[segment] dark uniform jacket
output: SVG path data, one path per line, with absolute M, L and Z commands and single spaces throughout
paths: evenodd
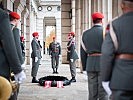
M 41 54 L 40 49 L 41 49 L 39 44 L 37 40 L 34 38 L 33 39 L 31 43 L 32 49 L 31 58 L 39 57 L 37 58 L 40 59 L 41 59 L 41 55 L 40 52 Z
M 15 28 L 11 23 L 11 29 L 12 29 L 15 42 L 16 46 L 17 53 L 21 64 L 25 63 L 24 62 L 22 53 L 21 42 L 20 37 L 19 30 L 16 26 Z
M 12 31 L 11 31 L 9 18 L 7 14 L 8 13 L 5 13 L 1 8 L 0 10 L 0 76 L 2 76 L 8 79 L 9 79 L 10 75 L 10 70 L 11 70 L 16 74 L 22 71 L 20 62 L 18 58 L 17 52 L 15 44 L 13 37 Z
M 61 53 L 61 48 L 59 43 L 57 41 L 56 43 L 52 42 L 51 44 L 50 42 L 49 49 L 49 55 L 54 56 L 59 56 Z
M 72 38 L 69 42 L 68 40 L 67 47 L 67 60 L 70 61 L 70 59 L 77 60 L 75 59 L 79 59 L 79 58 L 76 51 L 75 42 Z
M 83 33 L 82 40 L 85 46 L 85 48 L 88 50 L 84 51 L 84 50 L 81 45 L 81 58 L 82 66 L 84 67 L 83 70 L 86 69 L 86 71 L 100 71 L 100 56 L 95 56 L 91 57 L 93 56 L 88 56 L 88 54 L 99 53 L 101 53 L 101 48 L 103 40 L 103 27 L 100 25 L 95 25 L 90 29 L 89 29 Z
M 102 47 L 102 54 L 103 54 L 101 58 L 101 66 L 103 70 L 102 70 L 103 72 L 102 73 L 103 81 L 110 81 L 110 85 L 111 89 L 131 90 L 133 91 L 133 60 L 120 59 L 116 59 L 115 56 L 115 54 L 133 54 L 133 43 L 132 45 L 133 39 L 133 26 L 132 28 L 133 20 L 133 12 L 130 12 L 123 15 L 117 19 L 113 21 L 112 25 L 118 40 L 118 49 L 119 50 L 115 51 L 114 45 L 110 36 L 110 33 L 107 33 L 105 40 Z

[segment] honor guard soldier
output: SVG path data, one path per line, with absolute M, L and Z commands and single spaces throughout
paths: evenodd
M 88 98 L 89 96 L 88 100 L 98 100 L 96 99 L 103 100 L 107 100 L 107 94 L 103 87 L 102 86 L 101 78 L 100 61 L 100 56 L 102 55 L 101 52 L 101 48 L 103 41 L 103 34 L 102 19 L 104 18 L 103 14 L 99 12 L 96 12 L 92 14 L 92 18 L 94 25 L 91 29 L 89 29 L 84 32 L 83 33 L 81 43 L 81 56 L 82 66 L 86 68 L 82 68 L 85 69 L 86 69 L 88 77 L 88 87 L 89 93 Z
M 3 10 L 0 7 L 0 76 L 4 77 L 5 78 L 9 81 L 10 81 L 11 75 L 11 71 L 13 72 L 15 77 L 15 81 L 19 82 L 20 84 L 26 77 L 26 76 L 23 70 L 22 71 L 20 60 L 19 60 L 17 52 L 15 43 L 11 28 L 10 27 L 10 23 L 8 14 Z M 9 98 L 11 99 L 9 100 L 17 100 L 15 99 Z M 0 99 L 1 97 L 3 95 L 0 95 Z M 4 88 L 3 86 L 3 90 L 5 90 Z M 0 0 L 0 4 L 1 2 L 1 0 Z M 0 84 L 2 84 L 1 82 Z M 0 92 L 1 94 L 1 90 Z M 2 98 L 1 100 L 3 100 Z
M 21 43 L 20 36 L 20 31 L 17 27 L 19 23 L 20 17 L 20 15 L 16 12 L 10 12 L 9 14 L 11 26 L 11 30 L 12 30 L 15 42 L 17 52 L 21 65 L 21 67 L 24 66 L 24 61 L 22 53 Z M 14 94 L 13 98 L 17 98 L 18 92 L 14 93 Z M 18 90 L 19 92 L 19 87 Z
M 39 33 L 37 32 L 35 32 L 32 34 L 33 38 L 33 39 L 31 43 L 32 51 L 31 55 L 32 61 L 32 66 L 31 75 L 33 78 L 32 79 L 32 83 L 38 83 L 39 82 L 36 78 L 39 66 L 40 61 L 39 60 L 41 59 L 41 55 L 40 52 L 41 54 L 40 49 L 41 49 L 39 44 L 38 41 Z
M 74 38 L 75 36 L 74 32 L 69 32 L 68 37 L 69 40 L 67 44 L 67 59 L 69 62 L 71 75 L 72 79 L 71 78 L 70 82 L 76 82 L 76 66 L 75 62 L 78 58 L 79 60 L 79 58 L 76 51 L 75 42 Z
M 17 28 L 20 18 L 19 14 L 16 12 L 10 12 L 9 16 L 10 16 L 11 29 L 12 29 L 13 34 L 14 38 L 17 51 L 17 55 L 18 54 L 21 65 L 24 64 L 24 59 L 23 58 L 21 45 L 20 34 L 20 30 Z
M 109 26 L 109 31 L 107 31 L 105 39 L 103 43 L 102 50 L 101 62 L 102 76 L 103 86 L 106 86 L 108 83 L 112 92 L 112 100 L 133 100 L 133 43 L 132 45 L 133 37 L 133 26 L 132 28 L 133 20 L 133 0 L 121 0 L 121 8 L 123 12 L 124 13 L 120 16 L 110 21 Z
M 49 55 L 51 55 L 51 60 L 52 64 L 53 74 L 55 73 L 58 74 L 59 58 L 60 53 L 61 55 L 61 48 L 60 44 L 56 41 L 56 37 L 53 37 L 53 41 L 54 42 L 50 43 L 49 48 Z

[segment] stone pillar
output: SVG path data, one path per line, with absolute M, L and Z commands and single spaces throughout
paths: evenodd
M 67 55 L 66 57 L 67 53 L 66 47 L 67 45 L 68 40 L 67 37 L 69 31 L 70 33 L 71 29 L 71 15 L 70 17 L 71 13 L 71 0 L 61 0 L 61 27 L 62 31 L 61 29 L 61 34 L 62 38 L 61 36 L 62 44 L 61 42 L 62 46 L 62 63 L 68 63 L 67 59 Z
M 72 13 L 71 26 L 71 31 L 75 32 L 75 0 L 72 0 L 71 7 L 72 5 Z
M 82 34 L 81 29 L 81 0 L 77 0 L 76 3 L 77 7 L 76 5 L 76 35 L 77 33 L 76 38 L 76 48 L 78 53 L 79 59 L 77 62 L 77 66 L 78 68 L 79 66 L 82 73 L 82 68 L 80 56 L 80 47 L 81 43 L 80 45 L 81 37 L 81 32 Z
M 22 18 L 22 15 L 21 14 L 24 9 L 26 5 L 26 2 L 23 0 L 15 0 L 14 3 L 14 7 L 13 11 L 16 11 Z M 20 30 L 21 32 L 21 22 L 20 24 L 19 22 L 18 27 Z
M 82 20 L 81 18 L 82 23 L 81 21 L 82 25 L 82 30 L 85 30 L 84 19 L 85 21 L 85 15 L 84 17 L 85 13 L 85 0 L 80 1 L 83 3 L 81 3 L 82 7 L 82 15 L 84 16 L 81 16 Z
M 84 6 L 85 4 L 85 12 L 84 16 L 85 16 L 84 22 L 85 30 L 88 29 L 88 20 L 89 16 L 88 11 L 89 13 L 88 4 L 88 0 L 85 0 L 84 4 L 85 2 Z
M 4 0 L 3 1 L 5 2 L 6 1 L 5 5 L 7 9 L 8 9 L 12 11 L 13 11 L 13 4 L 15 0 L 6 0 L 8 1 Z
M 92 22 L 91 13 L 91 0 L 88 0 L 88 17 L 89 15 L 88 20 L 88 28 L 91 28 L 91 20 Z
M 56 34 L 57 42 L 59 42 L 61 46 L 61 50 L 62 50 L 62 46 L 63 47 L 61 43 L 61 36 L 62 38 L 61 33 L 61 16 L 58 17 L 60 18 L 56 18 Z M 62 57 L 60 57 L 60 63 L 62 63 Z M 62 56 L 62 51 L 61 54 Z

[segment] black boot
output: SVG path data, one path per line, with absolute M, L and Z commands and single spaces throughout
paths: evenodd
M 39 81 L 35 79 L 37 78 L 35 77 L 32 78 L 32 83 L 39 83 Z
M 75 77 L 71 77 L 73 78 L 69 81 L 72 82 L 76 82 L 76 81 Z
M 57 67 L 55 73 L 58 74 Z
M 53 68 L 53 74 L 57 73 L 56 72 Z

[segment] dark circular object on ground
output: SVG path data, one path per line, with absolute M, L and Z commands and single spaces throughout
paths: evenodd
M 67 77 L 61 76 L 44 76 L 46 77 L 42 77 L 39 79 L 39 83 L 42 87 L 43 85 L 44 87 L 45 81 L 51 81 L 51 87 L 56 87 L 57 85 L 57 81 L 62 81 L 63 82 L 63 86 L 66 86 L 71 84 L 70 80 L 67 79 Z

